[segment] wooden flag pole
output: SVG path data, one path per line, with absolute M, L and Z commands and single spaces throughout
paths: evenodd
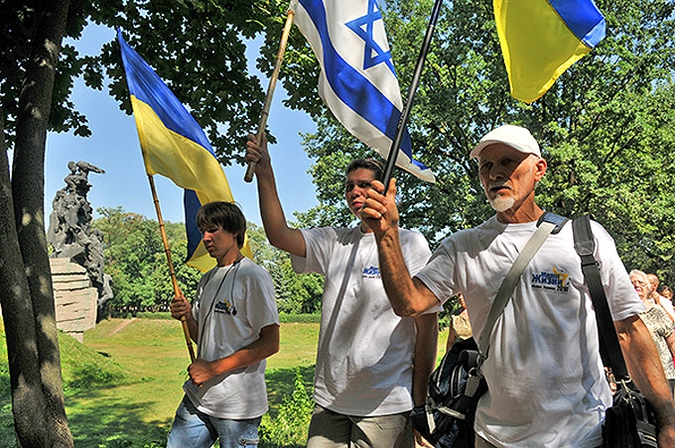
M 278 51 L 272 76 L 269 83 L 266 97 L 259 123 L 256 138 L 257 143 L 260 144 L 265 130 L 273 96 L 281 65 L 287 44 L 288 39 L 294 18 L 294 10 L 290 7 L 289 9 L 285 25 L 282 35 Z M 255 168 L 255 162 L 249 162 L 244 179 L 248 184 L 252 181 Z
M 178 285 L 177 279 L 172 261 L 170 250 L 158 198 L 155 187 L 154 180 L 152 175 L 148 175 L 148 178 L 158 219 L 160 231 L 168 265 L 171 279 L 175 296 L 180 296 L 182 293 Z M 181 321 L 191 362 L 195 362 L 196 358 L 189 329 L 187 320 L 185 316 L 182 316 Z
M 384 193 L 386 194 L 393 171 L 405 130 L 412 105 L 421 74 L 440 12 L 443 0 L 436 0 L 432 11 L 424 39 L 410 86 L 406 103 L 402 112 L 398 123 L 395 137 L 390 148 L 384 171 L 383 180 L 385 190 Z

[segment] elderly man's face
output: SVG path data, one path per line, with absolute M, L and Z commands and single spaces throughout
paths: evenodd
M 487 197 L 492 207 L 498 212 L 503 212 L 521 204 L 529 197 L 534 198 L 533 194 L 535 185 L 543 176 L 546 170 L 546 162 L 541 158 L 535 155 L 523 153 L 505 144 L 493 144 L 482 150 L 479 157 L 479 176 Z
M 650 291 L 650 287 L 649 283 L 646 278 L 641 275 L 637 274 L 630 274 L 630 280 L 634 288 L 638 295 L 643 301 L 647 299 L 649 295 Z

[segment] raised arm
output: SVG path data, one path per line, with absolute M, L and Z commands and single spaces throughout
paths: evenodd
M 377 180 L 372 183 L 373 188 L 368 191 L 368 196 L 361 215 L 365 224 L 373 230 L 377 242 L 381 275 L 384 286 L 395 313 L 400 316 L 416 316 L 438 304 L 438 300 L 432 292 L 419 280 L 410 276 L 404 261 L 398 230 L 398 213 L 395 201 L 396 190 L 395 185 L 395 179 L 392 178 L 386 197 L 380 193 L 384 191 L 384 185 Z
M 655 345 L 647 328 L 640 317 L 636 315 L 615 323 L 623 354 L 630 374 L 638 388 L 654 407 L 659 421 L 659 446 L 666 447 L 675 447 L 675 406 Z
M 261 217 L 268 240 L 274 246 L 291 254 L 304 257 L 306 253 L 305 240 L 300 230 L 291 228 L 288 226 L 278 194 L 270 158 L 267 147 L 267 140 L 265 135 L 259 145 L 255 135 L 249 133 L 245 158 L 246 162 L 256 162 L 255 172 L 257 179 Z

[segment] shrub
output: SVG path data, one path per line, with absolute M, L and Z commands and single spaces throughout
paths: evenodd
M 304 386 L 303 379 L 300 369 L 296 368 L 295 373 L 294 390 L 290 397 L 286 396 L 279 408 L 276 419 L 272 419 L 268 413 L 264 415 L 260 426 L 261 446 L 266 447 L 301 447 L 305 446 L 309 424 L 314 403 Z

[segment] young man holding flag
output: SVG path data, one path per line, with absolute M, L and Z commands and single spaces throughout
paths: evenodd
M 246 229 L 246 218 L 235 204 L 227 202 L 212 202 L 200 207 L 196 217 L 206 250 L 217 262 L 217 266 L 203 276 L 199 283 L 196 297 L 192 305 L 183 296 L 175 297 L 171 304 L 171 315 L 176 319 L 187 318 L 191 336 L 198 345 L 198 359 L 187 368 L 190 379 L 183 386 L 185 395 L 178 409 L 169 435 L 167 448 L 203 447 L 208 448 L 219 438 L 221 448 L 240 446 L 255 447 L 258 443 L 258 429 L 262 415 L 269 410 L 264 375 L 266 358 L 279 350 L 279 321 L 272 280 L 267 272 L 241 253 Z
M 438 330 L 436 308 L 415 318 L 402 318 L 395 315 L 380 280 L 378 255 L 372 231 L 359 220 L 359 225 L 353 228 L 330 227 L 302 230 L 288 227 L 278 195 L 266 139 L 258 146 L 255 136 L 250 134 L 245 161 L 255 163 L 262 220 L 270 244 L 290 253 L 294 270 L 299 273 L 316 272 L 324 275 L 325 279 L 314 388 L 315 407 L 309 429 L 308 448 L 322 448 L 356 446 L 379 448 L 412 448 L 413 436 L 410 414 L 413 403 L 422 403 L 426 396 L 428 379 L 435 363 Z M 357 219 L 371 184 L 382 176 L 382 169 L 375 161 L 359 159 L 349 165 L 345 183 L 345 198 L 348 206 Z M 427 242 L 420 233 L 400 229 L 406 269 L 415 274 L 425 263 L 430 253 Z

